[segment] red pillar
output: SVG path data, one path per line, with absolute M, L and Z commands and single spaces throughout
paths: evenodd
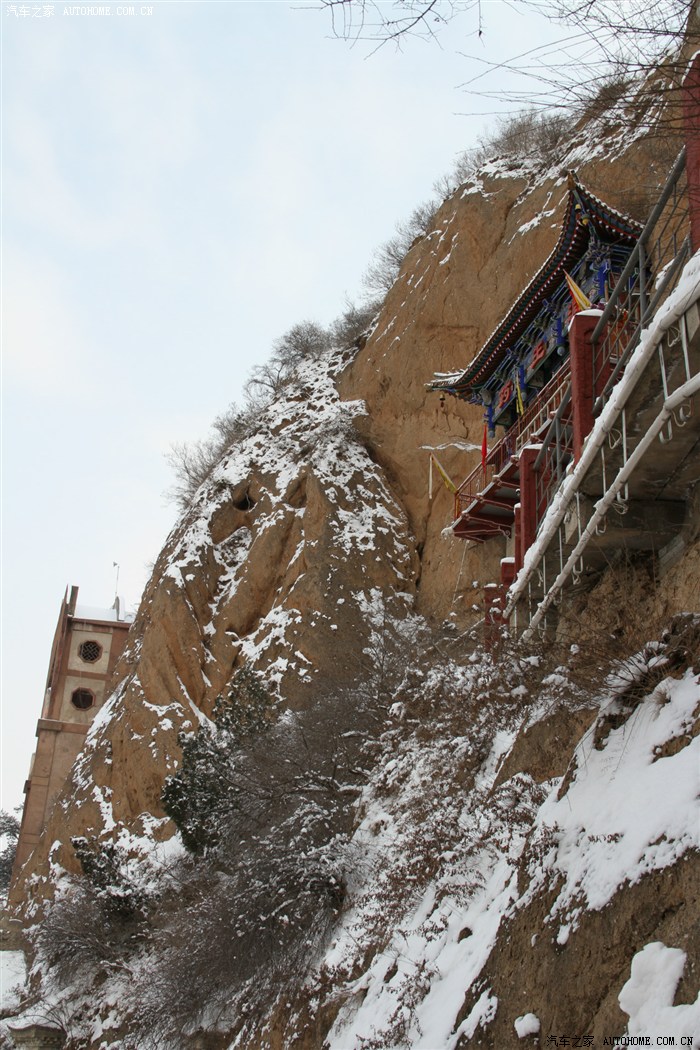
M 516 565 L 514 557 L 506 557 L 501 560 L 501 584 L 506 591 L 513 584 L 516 574 Z
M 516 576 L 522 567 L 523 563 L 522 538 L 521 503 L 516 503 L 514 509 L 514 540 L 515 568 Z
M 586 311 L 575 315 L 570 326 L 569 335 L 573 432 L 573 447 L 574 461 L 578 462 L 581 455 L 584 440 L 593 427 L 593 408 L 595 393 L 593 386 L 593 358 L 591 335 L 599 320 L 601 311 Z
M 683 112 L 686 148 L 686 166 L 692 252 L 700 250 L 700 53 L 696 55 L 683 83 Z
M 521 564 L 527 551 L 534 541 L 538 525 L 536 483 L 536 475 L 534 469 L 534 465 L 540 450 L 539 446 L 527 446 L 521 451 L 519 465 L 520 489 L 520 498 L 521 510 L 520 514 L 521 558 Z

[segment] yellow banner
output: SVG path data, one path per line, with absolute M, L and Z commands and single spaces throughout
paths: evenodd
M 431 452 L 431 459 L 434 463 L 436 468 L 448 490 L 453 494 L 457 492 L 457 488 L 434 454 Z
M 565 272 L 565 276 L 569 290 L 575 303 L 578 305 L 579 310 L 585 310 L 591 308 L 592 304 L 590 300 L 583 291 L 570 276 L 569 274 Z

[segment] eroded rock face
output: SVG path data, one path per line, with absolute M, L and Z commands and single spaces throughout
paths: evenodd
M 218 466 L 166 544 L 143 599 L 120 669 L 121 680 L 94 724 L 67 791 L 52 820 L 46 842 L 66 842 L 71 834 L 141 833 L 162 815 L 160 798 L 164 777 L 174 769 L 178 754 L 177 735 L 211 715 L 217 697 L 224 694 L 236 670 L 246 661 L 261 670 L 287 706 L 303 707 L 315 691 L 343 686 L 356 678 L 373 617 L 386 606 L 405 610 L 413 605 L 420 564 L 404 512 L 359 435 L 354 422 L 367 411 L 361 401 L 341 401 L 332 380 L 343 363 L 342 353 L 334 352 L 301 368 L 296 380 L 261 417 L 255 434 L 240 443 Z M 76 868 L 71 849 L 64 845 L 54 849 L 53 860 L 70 870 Z
M 425 388 L 433 373 L 462 367 L 478 350 L 506 308 L 540 266 L 557 239 L 566 191 L 565 169 L 577 163 L 579 177 L 612 204 L 625 209 L 631 196 L 652 198 L 665 171 L 656 148 L 640 141 L 618 158 L 581 132 L 561 164 L 549 174 L 500 162 L 488 166 L 478 181 L 457 191 L 439 210 L 432 230 L 412 247 L 365 346 L 357 354 L 334 352 L 322 361 L 309 361 L 275 404 L 261 414 L 259 431 L 236 446 L 213 473 L 165 545 L 143 599 L 119 673 L 119 686 L 96 723 L 75 774 L 48 830 L 45 842 L 67 841 L 72 833 L 114 833 L 112 821 L 141 832 L 144 819 L 161 818 L 159 799 L 163 780 L 178 759 L 177 734 L 207 717 L 235 671 L 246 660 L 265 671 L 289 705 L 303 705 L 309 691 L 329 681 L 349 681 L 357 670 L 372 604 L 398 595 L 434 622 L 449 617 L 462 628 L 479 618 L 480 586 L 499 577 L 504 540 L 469 548 L 444 531 L 452 518 L 452 496 L 436 477 L 433 500 L 428 500 L 428 460 L 431 449 L 458 483 L 479 461 L 483 423 L 480 410 L 453 399 L 442 402 Z M 61 848 L 55 858 L 70 869 L 75 866 L 69 849 Z M 42 871 L 47 846 L 31 865 Z
M 342 397 L 362 397 L 368 407 L 360 425 L 405 510 L 422 552 L 420 588 L 416 607 L 430 617 L 444 618 L 454 612 L 459 623 L 469 622 L 473 580 L 483 583 L 500 579 L 499 563 L 505 552 L 505 543 L 496 539 L 478 547 L 465 545 L 442 534 L 452 513 L 452 498 L 437 479 L 433 502 L 427 500 L 428 450 L 433 449 L 450 476 L 459 484 L 479 462 L 484 422 L 481 410 L 450 397 L 444 403 L 424 386 L 434 372 L 451 372 L 465 366 L 479 350 L 510 305 L 537 272 L 558 239 L 566 196 L 566 171 L 574 167 L 580 180 L 614 207 L 644 219 L 675 157 L 677 142 L 631 142 L 629 132 L 604 135 L 588 126 L 575 133 L 567 155 L 548 173 L 499 161 L 489 165 L 478 181 L 458 190 L 438 211 L 433 229 L 412 246 L 400 275 L 389 294 L 371 339 L 343 373 L 339 384 Z
M 178 734 L 207 720 L 239 667 L 248 662 L 264 673 L 286 706 L 303 709 L 312 696 L 355 681 L 370 632 L 389 608 L 394 617 L 417 611 L 434 624 L 447 620 L 464 630 L 477 619 L 482 584 L 498 579 L 504 540 L 470 548 L 443 531 L 451 521 L 452 497 L 437 479 L 433 500 L 428 499 L 428 456 L 432 449 L 453 479 L 461 481 L 479 461 L 483 422 L 478 409 L 426 391 L 431 374 L 464 366 L 482 345 L 506 309 L 541 265 L 558 237 L 569 166 L 597 194 L 616 207 L 644 213 L 668 170 L 655 144 L 620 139 L 601 143 L 582 130 L 556 170 L 549 172 L 498 162 L 443 203 L 431 231 L 414 245 L 365 345 L 358 351 L 336 350 L 306 363 L 272 406 L 262 411 L 257 432 L 237 443 L 213 472 L 164 546 L 147 588 L 110 698 L 98 717 L 31 864 L 33 900 L 50 895 L 58 872 L 78 868 L 69 838 L 75 835 L 106 837 L 138 852 L 139 838 L 165 840 L 174 832 L 159 803 L 164 780 L 179 762 Z M 499 751 L 500 714 L 486 720 L 476 704 L 473 723 L 482 718 L 484 738 L 471 758 L 459 790 L 472 791 L 492 750 L 504 764 L 491 783 L 518 819 L 523 797 L 530 817 L 555 779 L 567 771 L 573 750 L 595 717 L 585 704 L 557 707 L 552 715 L 508 726 L 514 737 Z M 545 915 L 547 889 L 513 917 L 509 942 L 495 949 L 487 976 L 500 999 L 514 1001 L 523 989 L 541 997 L 544 973 L 555 982 L 561 945 L 540 946 L 531 956 L 538 964 L 525 980 L 521 972 L 522 952 Z M 690 591 L 681 562 L 670 573 L 661 599 L 665 617 L 684 607 Z M 311 1018 L 298 1046 L 319 1047 L 339 1008 L 331 994 L 326 1014 Z M 580 935 L 573 974 L 580 972 L 599 934 L 597 917 Z M 502 1013 L 483 1045 L 511 1045 L 513 1018 Z M 288 1045 L 289 1030 L 280 1023 L 278 1044 L 273 1023 L 246 1045 Z M 601 1032 L 615 1005 L 595 1006 L 596 984 L 586 999 Z M 482 991 L 465 991 L 465 1018 L 474 1007 Z M 422 787 L 427 814 L 435 779 L 427 775 Z M 666 931 L 670 923 L 657 913 L 648 930 Z M 696 564 L 699 550 L 693 535 L 688 557 Z M 556 1026 L 562 1017 L 555 1010 L 541 1020 Z M 447 778 L 449 758 L 434 767 Z M 625 952 L 609 962 L 621 972 Z

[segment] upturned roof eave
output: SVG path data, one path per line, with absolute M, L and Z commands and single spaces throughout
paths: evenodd
M 606 204 L 578 182 L 571 172 L 569 176 L 567 202 L 560 233 L 555 247 L 476 356 L 463 372 L 435 377 L 428 387 L 433 390 L 441 390 L 466 399 L 474 396 L 474 387 L 483 385 L 503 360 L 509 344 L 519 334 L 518 329 L 524 330 L 537 312 L 554 278 L 563 279 L 564 270 L 572 268 L 584 255 L 589 243 L 590 223 L 603 234 L 620 242 L 636 243 L 642 228 L 641 224 Z M 577 203 L 589 223 L 584 224 L 578 221 Z

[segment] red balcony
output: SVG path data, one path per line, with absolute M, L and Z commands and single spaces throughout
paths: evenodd
M 568 392 L 570 383 L 570 368 L 567 360 L 527 408 L 525 412 L 488 453 L 485 463 L 480 462 L 459 488 L 455 496 L 455 519 L 453 530 L 456 536 L 481 542 L 497 535 L 510 535 L 514 520 L 514 508 L 519 499 L 519 455 L 523 447 L 538 440 L 557 412 Z

